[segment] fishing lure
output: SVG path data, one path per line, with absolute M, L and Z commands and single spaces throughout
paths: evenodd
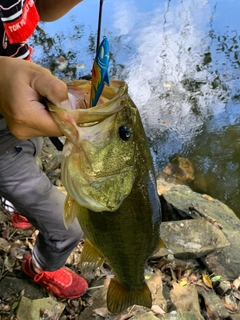
M 110 85 L 110 79 L 108 71 L 109 63 L 109 43 L 107 37 L 104 36 L 102 41 L 98 48 L 95 59 L 93 64 L 92 73 L 92 82 L 91 91 L 90 106 L 92 107 L 96 106 L 105 84 Z

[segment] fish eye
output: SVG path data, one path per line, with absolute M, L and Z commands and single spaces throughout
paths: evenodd
M 131 127 L 128 125 L 124 125 L 120 127 L 119 128 L 119 133 L 120 137 L 122 140 L 127 141 L 131 139 L 133 135 L 132 132 Z

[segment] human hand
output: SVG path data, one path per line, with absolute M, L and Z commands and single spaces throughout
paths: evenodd
M 68 98 L 67 87 L 65 83 L 53 76 L 48 70 L 28 61 L 7 57 L 0 57 L 0 112 L 4 117 L 13 135 L 22 140 L 43 136 L 61 136 L 62 134 L 58 127 L 45 107 L 41 102 L 43 96 L 54 104 L 63 108 L 71 108 Z

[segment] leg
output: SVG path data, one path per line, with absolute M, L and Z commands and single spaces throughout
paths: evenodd
M 76 219 L 68 229 L 65 228 L 62 217 L 65 197 L 58 189 L 53 186 L 45 174 L 38 167 L 35 156 L 39 149 L 39 139 L 31 139 L 33 140 L 21 141 L 17 147 L 13 148 L 3 155 L 0 155 L 0 195 L 11 202 L 17 210 L 29 220 L 40 232 L 33 250 L 33 261 L 37 267 L 43 270 L 51 271 L 59 269 L 64 265 L 67 258 L 71 252 L 83 235 L 81 228 Z

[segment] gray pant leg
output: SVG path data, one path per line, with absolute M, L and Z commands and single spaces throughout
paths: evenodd
M 17 146 L 11 149 L 6 153 L 0 156 L 0 195 L 12 203 L 16 209 L 30 221 L 39 231 L 36 243 L 33 250 L 33 260 L 40 269 L 51 271 L 57 270 L 63 266 L 72 250 L 83 236 L 83 233 L 76 218 L 68 230 L 65 227 L 63 221 L 63 209 L 65 197 L 63 193 L 53 186 L 45 174 L 40 169 L 36 163 L 35 156 L 39 148 L 39 139 L 33 139 L 31 140 L 21 141 Z

